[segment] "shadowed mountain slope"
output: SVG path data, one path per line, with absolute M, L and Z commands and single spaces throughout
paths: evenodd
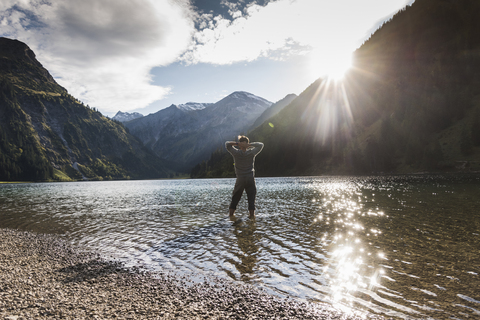
M 294 94 L 288 94 L 287 96 L 275 103 L 263 112 L 257 119 L 251 127 L 250 130 L 253 130 L 278 113 L 289 104 L 298 96 Z
M 64 88 L 57 84 L 45 68 L 37 61 L 33 52 L 22 42 L 0 37 L 0 180 L 67 180 L 87 178 L 94 179 L 155 178 L 167 176 L 167 172 L 159 158 L 148 150 L 119 123 L 108 119 L 95 110 L 85 106 L 69 94 Z
M 411 5 L 400 11 L 371 36 L 354 54 L 354 66 L 341 83 L 320 78 L 276 115 L 249 133 L 251 139 L 265 142 L 265 148 L 257 158 L 256 165 L 258 175 L 290 175 L 408 173 L 423 171 L 467 171 L 480 170 L 480 21 L 478 17 L 480 2 L 475 0 L 417 0 Z M 192 176 L 212 176 L 208 173 L 219 172 L 217 166 L 228 168 L 229 155 L 225 154 L 222 158 L 217 156 L 205 163 L 204 168 Z

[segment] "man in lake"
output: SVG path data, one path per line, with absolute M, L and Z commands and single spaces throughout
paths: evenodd
M 240 200 L 244 190 L 247 192 L 248 207 L 250 218 L 255 217 L 255 208 L 256 186 L 254 175 L 254 163 L 256 155 L 262 151 L 264 145 L 260 142 L 252 142 L 251 144 L 246 136 L 239 136 L 238 142 L 228 141 L 225 144 L 227 151 L 233 156 L 236 176 L 236 181 L 229 209 L 230 216 L 234 215 L 237 205 Z

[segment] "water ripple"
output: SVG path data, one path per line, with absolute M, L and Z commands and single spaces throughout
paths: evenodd
M 86 245 L 123 260 L 128 264 L 142 264 L 153 269 L 165 269 L 180 272 L 207 273 L 253 284 L 279 295 L 317 301 L 329 302 L 341 309 L 376 313 L 395 318 L 470 318 L 479 316 L 480 224 L 479 176 L 471 175 L 465 177 L 449 176 L 258 178 L 258 211 L 256 220 L 247 218 L 247 205 L 244 198 L 239 206 L 237 217 L 231 219 L 226 216 L 234 179 L 89 182 L 0 185 L 0 226 L 60 234 L 75 244 Z

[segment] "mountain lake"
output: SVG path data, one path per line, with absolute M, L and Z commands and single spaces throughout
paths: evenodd
M 73 244 L 87 247 L 124 262 L 128 266 L 141 266 L 148 269 L 198 277 L 219 277 L 250 284 L 278 296 L 330 304 L 346 312 L 371 313 L 399 319 L 449 318 L 454 319 L 480 318 L 480 174 L 457 175 L 414 175 L 398 176 L 257 178 L 257 217 L 249 220 L 245 193 L 234 218 L 226 216 L 235 179 L 119 181 L 52 183 L 0 184 L 0 227 L 56 234 Z

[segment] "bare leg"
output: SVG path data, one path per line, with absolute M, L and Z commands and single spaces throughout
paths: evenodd
M 234 215 L 235 211 L 235 209 L 229 209 L 229 215 L 232 216 Z
M 254 218 L 255 216 L 255 210 L 249 210 L 249 218 Z

